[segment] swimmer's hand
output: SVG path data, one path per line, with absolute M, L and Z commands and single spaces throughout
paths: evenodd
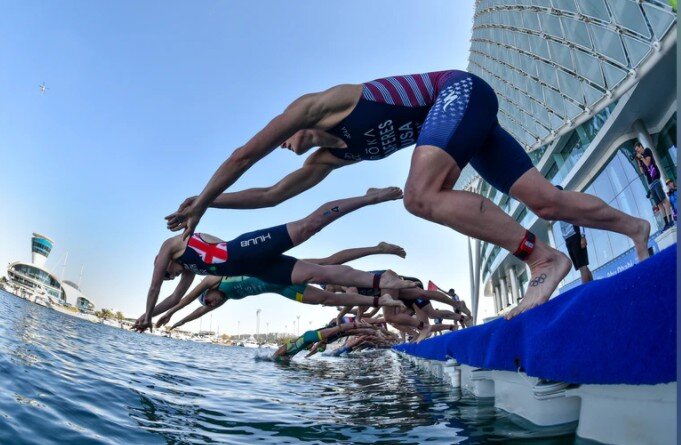
M 172 231 L 178 231 L 184 229 L 183 236 L 183 240 L 189 238 L 194 232 L 201 218 L 207 209 L 203 208 L 199 208 L 195 205 L 197 197 L 196 196 L 185 199 L 184 201 L 179 207 L 177 211 L 172 214 L 165 217 L 168 229 Z
M 131 330 L 137 330 L 140 325 L 144 322 L 146 316 L 146 312 L 145 314 L 142 314 L 135 322 L 131 328 Z
M 140 323 L 136 323 L 132 328 L 134 330 L 141 333 L 145 332 L 148 328 L 150 332 L 153 332 L 153 324 L 151 320 L 146 320 L 146 319 Z
M 171 313 L 167 313 L 161 317 L 157 322 L 156 324 L 156 328 L 159 328 L 168 323 L 169 323 L 170 320 L 173 314 Z

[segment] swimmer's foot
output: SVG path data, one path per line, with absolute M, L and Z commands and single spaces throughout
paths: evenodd
M 381 289 L 396 289 L 411 288 L 416 287 L 416 283 L 406 280 L 401 279 L 396 273 L 391 270 L 388 270 L 382 274 L 380 280 L 379 285 Z
M 385 188 L 369 188 L 367 191 L 365 196 L 371 199 L 375 204 L 388 201 L 400 199 L 403 197 L 403 191 L 398 187 L 387 187 Z
M 649 257 L 648 244 L 650 233 L 650 223 L 647 221 L 642 219 L 636 218 L 638 225 L 635 235 L 631 236 L 634 243 L 637 255 L 638 261 L 643 261 Z
M 531 277 L 528 287 L 527 293 L 518 306 L 504 316 L 508 320 L 528 310 L 545 303 L 550 297 L 562 279 L 568 274 L 571 264 L 571 262 L 567 256 L 556 250 L 538 242 L 535 246 L 535 249 L 527 260 L 530 267 Z
M 380 242 L 377 247 L 379 248 L 382 253 L 395 255 L 405 259 L 406 256 L 406 251 L 401 247 L 397 245 L 384 242 Z
M 379 298 L 378 303 L 379 306 L 395 307 L 404 308 L 405 306 L 402 302 L 398 300 L 394 300 L 390 295 L 386 294 Z
M 431 332 L 431 327 L 430 325 L 426 325 L 423 329 L 421 329 L 419 334 L 417 338 L 415 339 L 415 343 L 418 343 L 425 339 L 429 337 Z

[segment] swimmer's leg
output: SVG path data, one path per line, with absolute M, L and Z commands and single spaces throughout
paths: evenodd
M 638 259 L 642 260 L 648 257 L 648 239 L 651 225 L 645 220 L 633 217 L 611 207 L 599 198 L 588 194 L 558 189 L 548 182 L 536 169 L 532 168 L 520 177 L 511 188 L 510 193 L 525 204 L 543 219 L 554 221 L 558 220 L 581 226 L 613 231 L 630 237 L 634 243 Z M 520 304 L 506 315 L 507 320 L 546 301 L 548 288 L 551 293 L 560 280 L 555 270 L 561 266 L 569 271 L 570 261 L 556 261 L 554 252 L 545 251 L 543 244 L 540 248 L 540 255 L 528 257 L 528 263 L 532 272 L 532 278 L 528 287 L 528 291 Z
M 414 152 L 405 194 L 405 206 L 412 213 L 423 218 L 448 226 L 461 233 L 502 247 L 512 252 L 516 251 L 524 238 L 527 230 L 488 199 L 471 192 L 451 189 L 460 175 L 461 170 L 452 156 L 440 148 L 433 146 L 418 146 Z M 530 267 L 532 275 L 528 292 L 523 300 L 532 301 L 533 307 L 548 299 L 560 282 L 569 273 L 570 261 L 564 254 L 537 240 L 533 251 L 525 260 Z M 528 309 L 527 305 L 523 303 L 524 309 Z
M 427 321 L 419 320 L 407 314 L 398 312 L 396 308 L 392 307 L 384 307 L 383 310 L 384 317 L 387 322 L 396 325 L 400 325 L 413 328 L 420 330 L 426 329 L 428 326 Z M 388 290 L 387 293 L 393 293 L 393 290 Z
M 406 254 L 405 250 L 400 246 L 381 241 L 378 245 L 371 247 L 365 247 L 345 249 L 325 258 L 313 259 L 304 259 L 308 262 L 322 265 L 341 264 L 371 255 L 386 254 L 396 255 L 405 258 Z
M 511 187 L 510 194 L 527 205 L 535 214 L 548 221 L 563 221 L 583 227 L 589 227 L 616 232 L 630 237 L 634 243 L 639 261 L 648 258 L 648 241 L 650 230 L 650 224 L 645 220 L 628 215 L 610 206 L 598 197 L 583 193 L 566 190 L 560 190 L 553 186 L 538 170 L 533 168 L 521 176 Z
M 458 326 L 455 324 L 435 324 L 431 326 L 431 332 L 439 332 L 448 330 L 449 331 L 453 331 L 458 329 Z
M 303 219 L 296 221 L 287 224 L 287 229 L 294 246 L 296 246 L 306 241 L 325 227 L 339 218 L 365 206 L 402 198 L 402 191 L 397 187 L 389 187 L 381 189 L 369 189 L 365 195 L 358 197 L 349 198 L 333 201 L 325 204 Z
M 428 315 L 429 318 L 437 318 L 448 319 L 458 321 L 463 321 L 466 319 L 465 315 L 456 313 L 452 311 L 446 310 L 436 309 L 430 304 L 421 309 Z
M 302 299 L 302 303 L 309 304 L 317 304 L 327 306 L 373 306 L 374 302 L 374 297 L 351 293 L 334 293 L 323 290 L 313 286 L 306 286 Z M 400 307 L 404 305 L 401 302 L 393 300 L 389 295 L 384 295 L 376 300 L 377 306 L 395 306 Z
M 374 274 L 357 270 L 348 266 L 340 265 L 330 265 L 324 266 L 299 260 L 295 263 L 291 276 L 291 282 L 295 284 L 317 283 L 318 284 L 335 284 L 343 286 L 351 286 L 367 288 L 396 289 L 415 287 L 415 283 L 402 279 L 392 271 L 388 270 L 378 277 Z

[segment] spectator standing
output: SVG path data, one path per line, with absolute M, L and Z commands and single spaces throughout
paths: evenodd
M 677 219 L 677 198 L 676 187 L 674 181 L 670 179 L 666 180 L 667 190 L 667 195 L 671 205 L 673 212 L 675 222 Z
M 580 272 L 581 283 L 586 283 L 593 280 L 593 276 L 588 266 L 589 264 L 586 238 L 582 228 L 575 225 L 560 221 L 559 223 L 568 253 L 575 269 Z M 563 187 L 556 185 L 558 189 L 563 190 Z
M 640 170 L 646 177 L 649 188 L 649 196 L 653 201 L 655 205 L 659 206 L 664 219 L 664 226 L 661 231 L 666 230 L 674 225 L 673 213 L 670 202 L 662 188 L 660 177 L 660 171 L 654 159 L 653 154 L 650 148 L 644 148 L 641 142 L 637 141 L 634 145 L 635 153 L 634 158 L 637 162 Z

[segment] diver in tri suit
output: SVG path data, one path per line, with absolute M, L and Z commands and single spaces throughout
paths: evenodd
M 242 276 L 208 276 L 185 296 L 173 294 L 154 308 L 153 316 L 160 315 L 165 307 L 172 306 L 156 323 L 157 328 L 167 324 L 174 314 L 196 300 L 202 305 L 170 328 L 174 329 L 198 318 L 218 308 L 229 300 L 240 300 L 248 297 L 266 293 L 272 293 L 281 295 L 289 299 L 306 304 L 314 304 L 327 306 L 346 305 L 372 305 L 377 309 L 384 305 L 401 307 L 402 303 L 387 296 L 374 295 L 370 296 L 349 293 L 341 294 L 326 291 L 315 286 L 304 284 L 296 284 L 286 285 L 270 283 L 254 277 Z M 392 254 L 405 258 L 406 252 L 399 246 L 383 242 L 376 246 L 355 248 L 343 250 L 325 258 L 303 260 L 307 262 L 322 265 L 341 264 L 371 255 L 384 254 Z M 146 314 L 142 314 L 136 323 L 141 323 L 144 319 Z
M 369 189 L 365 195 L 333 201 L 325 204 L 303 219 L 267 229 L 247 233 L 227 242 L 210 235 L 197 233 L 185 240 L 180 234 L 165 241 L 155 259 L 152 280 L 148 293 L 144 320 L 133 327 L 140 332 L 152 327 L 152 317 L 163 281 L 174 279 L 181 274 L 181 280 L 173 294 L 182 296 L 188 290 L 196 275 L 234 276 L 247 275 L 275 284 L 284 285 L 314 283 L 336 283 L 351 286 L 370 287 L 386 289 L 414 287 L 414 283 L 402 279 L 391 271 L 380 274 L 373 274 L 342 265 L 323 265 L 308 262 L 284 255 L 286 251 L 306 241 L 333 221 L 359 208 L 402 198 L 402 192 L 397 186 L 380 189 Z
M 525 151 L 497 121 L 498 102 L 495 92 L 483 79 L 465 71 L 450 70 L 421 74 L 388 77 L 361 84 L 345 84 L 298 98 L 251 139 L 233 152 L 214 174 L 200 195 L 185 200 L 176 212 L 167 217 L 169 230 L 184 230 L 183 236 L 190 237 L 208 207 L 246 209 L 274 206 L 316 185 L 335 169 L 361 161 L 381 159 L 404 147 L 416 145 L 405 190 L 404 206 L 413 214 L 506 249 L 528 264 L 531 272 L 528 289 L 520 305 L 508 314 L 509 318 L 546 301 L 569 270 L 571 262 L 565 255 L 543 243 L 488 199 L 468 191 L 452 189 L 465 166 L 470 163 L 485 180 L 499 190 L 526 204 L 528 208 L 544 219 L 565 221 L 576 225 L 618 232 L 632 238 L 639 260 L 647 259 L 650 224 L 613 208 L 597 197 L 577 192 L 556 190 L 533 165 Z M 314 147 L 321 147 L 306 159 L 302 168 L 291 173 L 273 186 L 221 194 L 252 166 L 279 146 L 301 155 Z
M 342 337 L 359 334 L 368 334 L 373 333 L 375 329 L 369 325 L 362 324 L 354 321 L 351 323 L 347 323 L 334 327 L 308 331 L 296 339 L 287 342 L 280 346 L 271 358 L 276 361 L 288 361 L 301 351 L 310 349 L 317 342 L 331 339 L 334 341 Z

